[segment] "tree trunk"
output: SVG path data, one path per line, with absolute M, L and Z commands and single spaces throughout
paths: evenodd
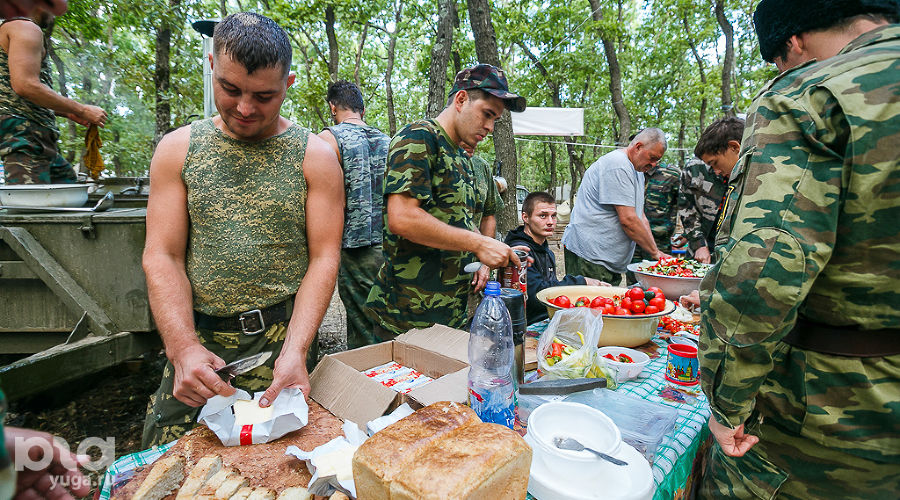
M 517 156 L 510 113 L 505 112 L 495 123 L 493 135 L 496 157 L 501 163 L 501 174 L 507 181 L 509 187 L 503 196 L 505 204 L 504 210 L 497 218 L 497 228 L 501 235 L 518 226 L 519 215 L 517 214 L 516 191 L 518 180 L 518 171 Z M 468 0 L 468 10 L 475 41 L 476 52 L 479 62 L 501 67 L 496 41 L 496 37 L 491 18 L 490 0 Z
M 731 117 L 736 116 L 737 111 L 734 105 L 731 92 L 731 88 L 732 76 L 735 62 L 734 47 L 734 30 L 724 11 L 724 0 L 716 0 L 714 8 L 717 20 L 725 37 L 725 54 L 722 71 L 721 106 L 723 115 Z
M 155 89 L 155 131 L 153 145 L 154 150 L 161 139 L 167 132 L 170 127 L 171 121 L 170 92 L 170 58 L 171 26 L 167 14 L 161 21 L 156 31 L 155 43 L 156 41 L 154 79 Z
M 429 71 L 429 81 L 428 102 L 426 116 L 432 118 L 437 116 L 446 106 L 445 93 L 446 72 L 453 40 L 454 28 L 458 23 L 458 15 L 455 0 L 438 0 L 438 30 L 431 51 L 431 61 Z
M 220 0 L 220 14 L 222 19 L 223 19 L 228 16 L 227 11 L 227 0 Z
M 354 81 L 358 88 L 361 86 L 359 72 L 360 74 L 360 68 L 362 55 L 365 44 L 366 39 L 369 26 L 369 22 L 366 22 L 363 27 L 363 31 L 361 35 L 356 55 L 355 65 L 354 72 Z
M 397 121 L 392 86 L 392 74 L 395 60 L 396 46 L 400 25 L 403 6 L 403 1 L 401 0 L 396 3 L 394 30 L 390 35 L 388 48 L 387 63 L 385 74 L 385 93 L 387 110 L 389 127 L 389 133 L 392 137 L 396 134 L 397 128 Z
M 699 54 L 696 43 L 690 33 L 690 26 L 687 15 L 683 15 L 682 20 L 687 40 L 694 58 L 698 66 L 698 71 L 701 83 L 702 97 L 699 117 L 700 129 L 701 131 L 705 129 L 705 117 L 708 104 L 708 100 L 705 94 L 707 80 L 705 72 L 705 66 L 702 58 Z
M 328 69 L 331 81 L 334 82 L 338 80 L 339 58 L 339 48 L 335 30 L 335 15 L 333 5 L 329 4 L 325 10 L 325 22 L 326 32 L 329 48 Z
M 686 127 L 686 121 L 683 115 L 680 121 L 679 131 L 678 135 L 677 142 L 679 161 L 679 165 L 682 169 L 686 163 L 686 152 L 681 148 L 684 148 Z
M 310 59 L 308 54 L 306 45 L 299 45 L 299 48 L 303 57 L 305 70 L 307 80 L 311 85 L 312 81 L 310 66 Z M 318 104 L 313 104 L 312 108 L 322 124 L 322 128 L 325 128 L 331 125 L 331 121 L 326 121 L 321 109 Z
M 608 65 L 610 74 L 610 83 L 609 88 L 613 107 L 616 114 L 619 125 L 617 144 L 622 145 L 627 144 L 631 131 L 631 121 L 629 113 L 625 104 L 623 95 L 621 70 L 618 61 L 614 42 L 600 29 L 599 33 Z M 603 15 L 601 11 L 600 0 L 589 0 L 590 6 L 592 10 L 592 17 L 594 21 L 598 22 L 602 20 Z
M 556 159 L 556 152 L 555 143 L 551 141 L 548 146 L 550 151 L 550 161 L 549 165 L 550 179 L 549 183 L 548 192 L 553 196 L 556 201 L 558 201 L 556 196 L 555 189 L 558 182 L 557 178 Z

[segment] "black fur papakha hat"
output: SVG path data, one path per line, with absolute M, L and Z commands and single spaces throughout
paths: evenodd
M 757 6 L 753 16 L 754 27 L 760 42 L 760 52 L 765 61 L 771 62 L 781 46 L 792 36 L 812 30 L 829 28 L 844 19 L 863 14 L 885 14 L 897 17 L 900 13 L 900 0 L 762 0 Z

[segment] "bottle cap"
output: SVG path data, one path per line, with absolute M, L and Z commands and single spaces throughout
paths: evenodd
M 500 288 L 501 290 L 500 283 L 496 281 L 489 281 L 486 285 L 484 293 L 485 296 L 494 296 L 498 297 L 501 295 Z

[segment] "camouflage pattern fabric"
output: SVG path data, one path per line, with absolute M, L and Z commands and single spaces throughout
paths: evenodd
M 293 124 L 282 134 L 258 143 L 247 143 L 230 138 L 216 128 L 211 119 L 192 123 L 189 148 L 182 173 L 187 188 L 188 206 L 191 222 L 186 264 L 187 274 L 192 285 L 194 310 L 213 316 L 230 316 L 249 310 L 271 306 L 295 295 L 306 272 L 308 261 L 305 216 L 307 189 L 302 167 L 309 130 Z
M 218 332 L 198 328 L 197 333 L 203 346 L 228 363 L 265 351 L 271 351 L 273 354 L 264 365 L 236 377 L 230 384 L 251 393 L 263 391 L 272 383 L 275 361 L 282 348 L 286 334 L 287 322 L 272 324 L 264 333 L 257 335 L 246 335 L 240 332 Z M 173 365 L 167 361 L 159 388 L 150 398 L 144 425 L 142 440 L 143 448 L 165 444 L 179 438 L 197 425 L 197 417 L 201 408 L 193 408 L 182 403 L 173 397 L 174 373 Z M 311 372 L 318 358 L 318 343 L 315 339 L 311 344 L 307 357 L 307 369 Z
M 600 264 L 597 264 L 582 258 L 564 247 L 564 262 L 566 275 L 580 276 L 594 278 L 611 284 L 617 287 L 621 281 L 621 274 L 615 273 Z
M 368 298 L 366 314 L 387 332 L 399 334 L 413 328 L 423 328 L 438 323 L 457 328 L 465 327 L 467 298 L 470 287 L 471 274 L 463 273 L 463 267 L 476 259 L 473 253 L 441 250 L 414 243 L 393 233 L 385 222 L 383 248 L 384 262 Z M 420 120 L 404 127 L 392 140 L 385 177 L 384 194 L 406 193 L 418 200 L 422 209 L 442 222 L 458 228 L 477 232 L 474 213 L 484 212 L 484 206 L 477 198 L 473 165 L 463 149 L 454 143 L 436 120 Z
M 648 220 L 657 247 L 662 251 L 667 253 L 671 253 L 671 238 L 674 233 L 676 225 L 677 208 L 681 171 L 676 164 L 660 164 L 644 174 L 645 184 L 645 190 L 644 213 Z M 652 259 L 638 244 L 631 262 L 639 262 L 645 259 Z
M 77 179 L 76 173 L 68 161 L 60 155 L 57 149 L 58 132 L 35 124 L 19 116 L 0 115 L 0 158 L 3 162 L 5 182 L 9 184 L 46 184 L 75 183 Z
M 794 348 L 780 341 L 800 315 L 834 327 L 855 325 L 864 330 L 900 328 L 900 224 L 900 199 L 895 195 L 900 182 L 900 61 L 900 26 L 891 24 L 857 38 L 835 57 L 782 74 L 758 95 L 748 116 L 740 161 L 731 181 L 741 183 L 729 199 L 716 247 L 718 262 L 701 283 L 702 325 L 700 361 L 702 386 L 717 421 L 732 427 L 747 421 L 755 408 L 765 422 L 798 439 L 795 447 L 777 451 L 777 439 L 759 444 L 760 453 L 783 454 L 788 474 L 818 467 L 822 475 L 864 459 L 865 466 L 854 468 L 853 480 L 868 487 L 880 480 L 887 491 L 900 492 L 900 406 L 900 355 L 866 358 L 830 355 Z M 816 446 L 834 451 L 829 458 L 813 459 Z M 803 479 L 809 491 L 830 484 Z M 745 486 L 760 480 L 756 475 L 744 476 Z M 885 465 L 893 473 L 884 478 Z M 874 498 L 863 492 L 852 496 Z
M 15 116 L 27 119 L 30 123 L 54 131 L 57 137 L 59 133 L 54 112 L 19 96 L 11 87 L 8 54 L 5 50 L 0 50 L 0 116 L 5 115 Z M 52 89 L 52 82 L 51 71 L 48 58 L 49 40 L 45 34 L 43 42 L 43 47 L 39 77 L 41 83 Z M 30 18 L 18 17 L 1 21 L 0 25 L 15 21 L 23 21 L 35 24 Z
M 342 248 L 356 248 L 382 243 L 382 208 L 383 198 L 382 194 L 384 173 L 390 139 L 387 135 L 373 127 L 344 122 L 328 128 L 334 136 L 339 148 L 344 179 L 346 200 Z
M 687 248 L 688 255 L 692 257 L 699 248 L 707 246 L 712 254 L 713 246 L 713 240 L 710 236 L 715 234 L 716 217 L 727 187 L 725 179 L 717 175 L 701 160 L 695 157 L 686 164 L 681 173 L 680 186 L 678 196 L 678 215 L 681 220 L 683 228 L 683 234 L 688 241 Z
M 471 159 L 475 176 L 475 186 L 477 202 L 477 206 L 481 207 L 480 212 L 477 208 L 474 217 L 474 223 L 476 227 L 480 227 L 481 221 L 484 216 L 488 216 L 495 215 L 503 210 L 504 204 L 493 178 L 491 165 L 487 160 L 475 154 Z
M 338 275 L 338 292 L 346 312 L 347 324 L 347 340 L 348 350 L 373 344 L 379 341 L 377 337 L 373 332 L 374 326 L 371 320 L 365 315 L 365 304 L 378 272 L 383 263 L 383 252 L 381 244 L 362 247 L 341 249 L 341 262 Z

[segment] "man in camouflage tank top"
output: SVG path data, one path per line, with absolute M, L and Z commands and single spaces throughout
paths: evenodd
M 330 146 L 307 129 L 299 127 L 280 115 L 281 106 L 295 77 L 289 73 L 291 50 L 287 35 L 274 21 L 253 12 L 229 15 L 214 28 L 212 62 L 214 99 L 219 115 L 176 130 L 162 138 L 151 163 L 152 191 L 147 208 L 147 237 L 143 261 L 154 318 L 169 360 L 159 389 L 151 398 L 144 430 L 144 445 L 169 442 L 193 426 L 198 408 L 215 395 L 232 395 L 235 389 L 220 379 L 213 371 L 230 362 L 264 351 L 273 351 L 278 357 L 234 380 L 235 385 L 252 392 L 265 390 L 259 404 L 269 406 L 283 388 L 296 387 L 309 394 L 308 363 L 315 362 L 315 335 L 329 303 L 338 270 L 343 223 L 339 208 L 345 204 L 341 169 Z
M 366 124 L 363 119 L 365 107 L 361 91 L 355 84 L 344 80 L 330 84 L 326 98 L 336 125 L 324 130 L 318 135 L 332 146 L 343 169 L 346 201 L 340 268 L 338 278 L 338 290 L 347 316 L 347 347 L 353 349 L 378 342 L 373 332 L 374 326 L 364 313 L 365 304 L 377 273 L 383 262 L 381 241 L 383 221 L 382 208 L 384 170 L 390 138 L 379 130 Z
M 900 37 L 900 4 L 895 0 L 762 0 L 755 10 L 754 22 L 763 58 L 784 71 L 759 92 L 749 111 L 737 166 L 730 177 L 729 194 L 716 240 L 717 262 L 701 283 L 702 327 L 699 356 L 702 387 L 712 409 L 709 427 L 716 441 L 709 451 L 701 498 L 826 498 L 859 499 L 896 498 L 900 487 L 900 294 L 896 285 L 900 282 L 900 205 L 896 189 L 900 163 Z
M 525 99 L 510 92 L 503 71 L 490 65 L 482 64 L 461 71 L 456 77 L 447 106 L 436 119 L 421 120 L 408 125 L 398 132 L 391 142 L 384 184 L 385 205 L 384 252 L 385 262 L 368 297 L 366 313 L 379 326 L 375 333 L 386 340 L 413 328 L 423 328 L 438 323 L 457 328 L 465 327 L 467 301 L 471 277 L 462 270 L 475 259 L 494 269 L 512 261 L 519 266 L 518 258 L 510 247 L 492 237 L 481 234 L 474 218 L 477 197 L 473 164 L 460 146 L 461 141 L 474 146 L 493 130 L 494 121 L 508 108 L 513 111 L 524 111 Z
M 53 19 L 52 13 L 38 7 L 32 17 L 17 17 L 4 19 L 0 25 L 0 113 L 0 157 L 4 164 L 6 182 L 12 184 L 37 183 L 70 183 L 76 181 L 75 173 L 69 162 L 59 154 L 57 144 L 59 133 L 56 122 L 56 114 L 63 116 L 83 125 L 104 125 L 107 118 L 105 111 L 99 107 L 82 104 L 62 96 L 53 90 L 47 54 L 50 42 L 43 32 Z

